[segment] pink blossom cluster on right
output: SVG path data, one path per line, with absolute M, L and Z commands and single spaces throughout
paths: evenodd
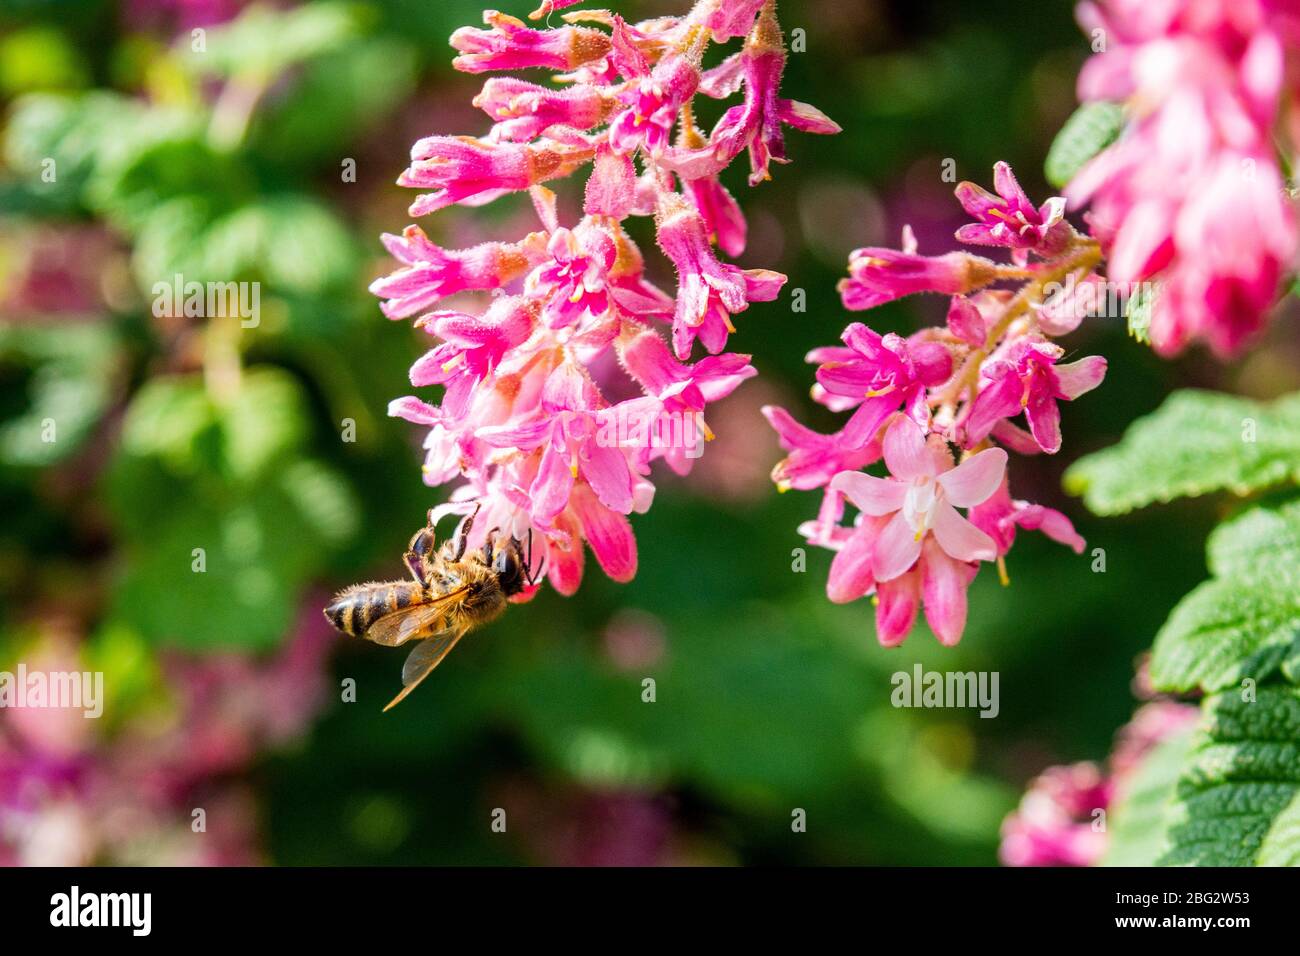
M 842 333 L 843 345 L 812 350 L 806 358 L 818 366 L 812 397 L 833 412 L 853 412 L 841 429 L 826 436 L 798 424 L 784 408 L 763 409 L 789 454 L 772 472 L 779 489 L 824 490 L 819 515 L 799 528 L 810 543 L 835 551 L 827 585 L 827 596 L 837 604 L 875 595 L 877 638 L 883 646 L 897 646 L 907 637 L 921 608 L 940 643 L 951 646 L 961 639 L 967 616 L 966 590 L 983 562 L 997 562 L 1005 580 L 1003 561 L 1019 529 L 1038 530 L 1081 553 L 1085 544 L 1061 512 L 1012 498 L 1006 472 L 1009 450 L 1023 454 L 1056 453 L 1062 445 L 1059 402 L 1072 400 L 1101 384 L 1106 360 L 1095 355 L 1068 362 L 1053 338 L 1074 330 L 1083 316 L 1072 300 L 1094 279 L 1101 251 L 1063 218 L 1064 200 L 1057 196 L 1038 206 L 1031 202 L 1006 163 L 994 169 L 995 194 L 967 181 L 957 186 L 956 197 L 973 221 L 957 230 L 956 239 L 967 246 L 1001 247 L 1011 261 L 1003 264 L 961 249 L 936 256 L 919 255 L 909 229 L 901 249 L 866 248 L 853 251 L 840 292 L 847 309 L 868 309 L 914 293 L 929 292 L 950 296 L 946 325 L 926 328 L 906 338 L 853 323 Z M 882 460 L 889 474 L 883 477 L 860 470 Z M 846 500 L 858 510 L 852 524 L 844 525 Z
M 1089 206 L 1088 223 L 1107 255 L 1109 279 L 1122 288 L 1149 281 L 1157 290 L 1147 334 L 1156 350 L 1168 356 L 1199 340 L 1224 357 L 1238 354 L 1265 325 L 1284 278 L 1294 272 L 1297 243 L 1296 208 L 1279 162 L 1277 129 L 1289 127 L 1291 146 L 1295 144 L 1294 86 L 1300 63 L 1300 5 L 1294 0 L 1092 0 L 1079 5 L 1079 21 L 1092 34 L 1095 52 L 1080 74 L 1078 87 L 1081 100 L 1123 103 L 1128 123 L 1120 139 L 1089 162 L 1065 189 L 1071 207 Z M 1290 106 L 1284 107 L 1288 76 L 1293 87 Z

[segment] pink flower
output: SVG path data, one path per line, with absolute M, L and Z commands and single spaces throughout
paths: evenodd
M 370 285 L 370 292 L 387 300 L 380 306 L 385 315 L 391 319 L 405 318 L 423 311 L 447 296 L 466 290 L 487 290 L 499 288 L 522 276 L 534 262 L 538 261 L 545 247 L 545 234 L 536 232 L 516 243 L 487 242 L 464 250 L 446 250 L 431 242 L 420 227 L 410 224 L 401 236 L 386 234 L 381 237 L 389 252 L 406 266 Z
M 827 435 L 816 432 L 796 422 L 787 410 L 773 406 L 763 406 L 762 413 L 777 433 L 782 447 L 791 454 L 774 467 L 772 477 L 780 492 L 791 489 L 808 490 L 825 486 L 841 471 L 855 471 L 880 458 L 881 451 L 878 443 L 856 444 L 846 441 L 842 431 Z
M 931 292 L 952 295 L 966 293 L 986 285 L 997 277 L 997 265 L 991 261 L 963 252 L 953 252 L 934 257 L 880 247 L 868 247 L 855 250 L 850 254 L 848 278 L 841 280 L 838 287 L 845 308 L 851 310 L 867 310 L 914 293 Z
M 621 351 L 621 358 L 629 373 L 646 391 L 646 397 L 625 402 L 615 407 L 618 413 L 633 418 L 632 424 L 648 427 L 650 440 L 638 449 L 637 460 L 643 469 L 652 460 L 662 456 L 677 474 L 686 474 L 691 468 L 697 431 L 708 441 L 713 437 L 704 419 L 705 406 L 728 396 L 744 381 L 758 374 L 745 355 L 730 354 L 706 357 L 691 365 L 676 361 L 660 337 L 651 330 L 635 336 Z
M 969 512 L 970 521 L 989 536 L 996 543 L 999 557 L 1008 553 L 1014 542 L 1017 528 L 1040 530 L 1050 538 L 1081 554 L 1086 542 L 1075 530 L 1068 517 L 1056 510 L 1011 498 L 1008 482 L 1004 477 L 996 492 Z
M 453 204 L 473 200 L 478 205 L 502 194 L 523 189 L 570 173 L 593 157 L 594 150 L 589 146 L 547 141 L 537 144 L 494 143 L 467 136 L 431 136 L 418 141 L 411 149 L 412 164 L 397 180 L 398 185 L 436 191 L 420 195 L 410 207 L 409 215 L 422 216 Z
M 958 185 L 956 195 L 966 212 L 976 218 L 978 222 L 962 226 L 956 233 L 957 240 L 969 244 L 1002 246 L 1019 251 L 1031 251 L 1048 259 L 1062 252 L 1069 244 L 1072 228 L 1064 221 L 1065 199 L 1060 197 L 1050 199 L 1040 207 L 1033 206 L 1006 162 L 997 162 L 994 168 L 995 195 L 969 181 Z
M 541 67 L 557 70 L 570 70 L 606 55 L 610 47 L 608 35 L 593 28 L 569 26 L 539 31 L 529 28 L 519 19 L 490 9 L 484 13 L 484 22 L 491 28 L 487 30 L 466 27 L 455 30 L 449 42 L 461 54 L 452 61 L 456 69 L 471 73 Z
M 926 389 L 945 382 L 952 374 L 951 355 L 942 344 L 921 342 L 913 344 L 893 333 L 882 336 L 859 322 L 847 326 L 842 337 L 848 349 L 818 367 L 816 378 L 826 393 L 844 398 L 835 407 L 841 410 L 857 405 L 857 409 L 844 428 L 844 440 L 853 445 L 861 445 L 870 440 L 888 417 L 901 406 L 916 423 L 927 428 L 930 418 Z
M 483 110 L 494 120 L 493 137 L 499 140 L 527 142 L 544 133 L 553 126 L 565 126 L 581 130 L 588 129 L 604 121 L 613 104 L 598 87 L 583 84 L 564 90 L 552 90 L 516 78 L 497 77 L 488 80 L 472 104 Z
M 554 232 L 548 245 L 551 261 L 540 265 L 528 278 L 525 291 L 542 302 L 542 318 L 553 330 L 578 324 L 584 317 L 602 317 L 611 305 L 606 279 L 617 259 L 618 251 L 616 241 L 607 231 L 586 219 L 575 230 L 560 228 Z
M 678 294 L 673 323 L 674 345 L 677 356 L 683 359 L 688 356 L 693 342 L 698 337 L 712 354 L 725 347 L 728 334 L 735 331 L 729 317 L 746 309 L 751 301 L 772 301 L 786 280 L 785 275 L 762 269 L 744 270 L 718 260 L 711 249 L 704 219 L 696 208 L 675 193 L 662 197 L 658 214 L 658 239 L 661 250 L 674 262 L 678 273 Z
M 1107 845 L 1105 828 L 1094 827 L 1097 810 L 1107 810 L 1113 797 L 1113 788 L 1094 763 L 1080 763 L 1071 766 L 1050 768 L 1032 783 L 1016 812 L 1007 818 L 1002 827 L 1001 860 L 1007 866 L 1091 866 L 1099 861 Z
M 995 494 L 1006 467 L 1007 453 L 997 447 L 977 453 L 955 468 L 943 444 L 926 441 L 923 431 L 911 420 L 900 416 L 886 431 L 883 446 L 884 459 L 892 477 L 884 479 L 859 472 L 841 472 L 829 483 L 832 490 L 842 492 L 866 517 L 888 517 L 871 542 L 870 575 L 879 586 L 903 575 L 922 558 L 921 581 L 928 620 L 942 644 L 957 644 L 965 625 L 965 588 L 969 581 L 964 563 L 995 560 L 998 551 L 993 540 L 956 511 L 956 507 L 974 507 Z M 931 538 L 937 547 L 924 547 Z
M 725 164 L 748 147 L 751 167 L 750 186 L 770 178 L 769 161 L 786 162 L 782 123 L 788 123 L 806 132 L 832 134 L 840 131 L 840 127 L 814 107 L 780 98 L 778 92 L 785 61 L 783 37 L 770 7 L 765 7 L 758 17 L 740 55 L 739 65 L 744 77 L 745 95 L 743 103 L 726 111 L 713 130 L 710 140 L 715 157 Z
M 653 155 L 660 153 L 667 144 L 669 135 L 683 105 L 695 95 L 700 79 L 699 60 L 672 49 L 651 68 L 646 58 L 635 45 L 622 18 L 616 16 L 613 38 L 617 67 L 630 82 L 620 98 L 626 108 L 611 121 L 609 134 L 611 146 L 618 152 L 627 153 L 643 147 Z
M 981 372 L 987 382 L 975 400 L 965 424 L 965 444 L 970 447 L 982 441 L 1001 420 L 1014 416 L 1023 411 L 1035 441 L 1043 451 L 1054 455 L 1061 447 L 1059 400 L 1072 400 L 1097 387 L 1103 379 L 1107 365 L 1105 357 L 1093 356 L 1063 365 L 1055 364 L 1063 352 L 1059 347 L 1043 342 L 1030 342 L 1016 347 L 1008 358 L 988 363 Z
M 1281 113 L 1283 86 L 1294 65 L 1286 60 L 1296 41 L 1293 5 L 1257 0 L 1213 0 L 1159 4 L 1155 9 L 1127 0 L 1100 0 L 1080 6 L 1080 21 L 1090 30 L 1105 30 L 1112 44 L 1085 65 L 1078 82 L 1081 99 L 1124 102 L 1128 124 L 1122 136 L 1080 170 L 1065 192 L 1072 206 L 1089 205 L 1089 228 L 1108 254 L 1110 279 L 1122 285 L 1150 281 L 1155 292 L 1148 332 L 1153 347 L 1162 354 L 1174 354 L 1193 342 L 1204 341 L 1220 356 L 1236 355 L 1260 332 L 1277 297 L 1282 276 L 1293 267 L 1297 244 L 1295 204 L 1286 191 L 1273 132 L 1288 125 Z

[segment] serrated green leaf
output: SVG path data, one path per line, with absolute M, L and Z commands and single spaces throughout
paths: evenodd
M 1300 497 L 1277 503 L 1264 503 L 1249 508 L 1220 525 L 1212 532 L 1207 545 L 1208 564 L 1213 575 L 1217 577 L 1246 576 L 1257 578 L 1271 577 L 1293 581 L 1300 576 Z
M 1083 104 L 1071 115 L 1053 141 L 1045 161 L 1044 170 L 1047 181 L 1058 188 L 1063 188 L 1086 163 L 1117 139 L 1124 126 L 1124 113 L 1122 107 L 1114 103 L 1099 101 Z
M 1193 740 L 1193 730 L 1189 729 L 1165 739 L 1150 752 L 1117 794 L 1113 809 L 1109 813 L 1110 839 L 1103 866 L 1151 866 L 1168 851 L 1168 820 L 1177 782 Z
M 1284 582 L 1238 577 L 1205 581 L 1180 602 L 1156 637 L 1151 662 L 1151 680 L 1160 689 L 1183 691 L 1198 689 L 1218 690 L 1233 686 L 1248 678 L 1260 681 L 1281 669 L 1290 680 L 1298 677 L 1294 667 L 1297 638 L 1300 633 L 1300 592 Z
M 1300 393 L 1267 404 L 1207 391 L 1185 390 L 1174 393 L 1157 411 L 1132 424 L 1119 444 L 1079 460 L 1067 471 L 1064 481 L 1067 491 L 1082 495 L 1089 508 L 1099 514 L 1119 514 L 1147 505 L 1224 489 L 1240 495 L 1300 478 Z
M 1256 865 L 1280 865 L 1300 859 L 1300 810 L 1296 807 L 1300 791 L 1300 688 L 1281 685 L 1260 686 L 1253 701 L 1236 690 L 1212 696 L 1204 701 L 1205 729 L 1195 736 L 1186 766 L 1180 777 L 1168 818 L 1169 849 L 1158 862 L 1165 865 L 1233 866 Z

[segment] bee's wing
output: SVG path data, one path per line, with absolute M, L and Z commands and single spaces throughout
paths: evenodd
M 395 706 L 420 684 L 442 661 L 469 629 L 465 627 L 460 627 L 438 633 L 420 642 L 407 657 L 402 672 L 403 690 L 384 708 L 385 712 Z
M 439 597 L 428 603 L 416 605 L 394 611 L 381 617 L 365 631 L 364 639 L 385 646 L 399 646 L 410 640 L 428 637 L 442 629 L 447 612 L 452 606 L 463 598 L 469 588 L 461 587 Z

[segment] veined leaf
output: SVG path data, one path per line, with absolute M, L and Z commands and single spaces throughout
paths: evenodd
M 1174 393 L 1157 411 L 1133 423 L 1119 444 L 1079 460 L 1065 475 L 1065 487 L 1073 494 L 1082 494 L 1089 508 L 1099 514 L 1119 514 L 1154 503 L 1226 489 L 1240 495 L 1300 478 L 1300 393 L 1267 404 L 1207 391 L 1185 390 Z
M 1044 170 L 1047 181 L 1058 188 L 1063 188 L 1085 164 L 1118 138 L 1124 126 L 1124 111 L 1118 104 L 1102 101 L 1083 103 L 1069 118 L 1054 139 L 1045 161 Z
M 1223 690 L 1248 678 L 1260 681 L 1280 669 L 1290 681 L 1300 678 L 1300 646 L 1296 645 L 1300 629 L 1300 592 L 1284 582 L 1233 578 L 1215 578 L 1200 585 L 1181 601 L 1156 637 L 1151 663 L 1151 680 L 1160 689 L 1182 691 L 1197 689 Z
M 1244 575 L 1259 577 L 1271 576 L 1293 580 L 1300 576 L 1300 498 L 1294 498 L 1284 502 L 1261 504 L 1247 510 L 1220 525 L 1211 535 L 1207 547 L 1210 570 L 1217 577 Z
M 1215 695 L 1204 701 L 1205 728 L 1194 737 L 1188 761 L 1176 786 L 1174 801 L 1167 816 L 1169 849 L 1158 862 L 1167 865 L 1238 866 L 1247 865 L 1293 865 L 1300 860 L 1300 688 L 1282 685 L 1261 686 L 1252 700 L 1235 690 Z

